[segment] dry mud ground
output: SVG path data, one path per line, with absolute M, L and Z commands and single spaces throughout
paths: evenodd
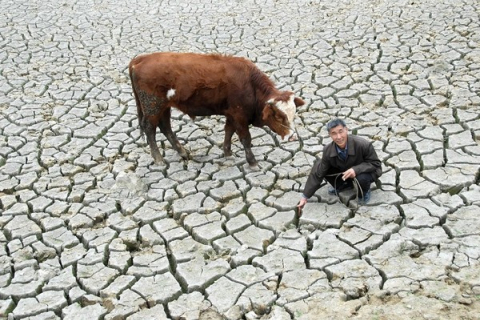
M 98 1 L 88 0 L 20 1 L 3 0 L 0 5 L 0 316 L 10 319 L 480 319 L 480 169 L 480 3 L 473 0 L 435 1 L 252 1 Z M 135 55 L 155 51 L 219 52 L 251 58 L 281 89 L 292 90 L 307 102 L 297 113 L 298 142 L 283 143 L 268 130 L 252 128 L 254 151 L 260 166 L 255 170 L 246 165 L 242 146 L 235 139 L 232 157 L 225 159 L 222 152 L 224 118 L 218 117 L 191 120 L 176 111 L 172 125 L 190 153 L 192 159 L 183 162 L 160 133 L 156 136 L 166 161 L 155 166 L 138 128 L 135 105 L 127 73 L 127 64 Z M 311 198 L 300 218 L 294 210 L 312 163 L 329 141 L 324 125 L 337 116 L 345 119 L 352 133 L 372 139 L 385 171 L 374 187 L 370 204 L 358 207 L 352 193 L 341 194 L 340 199 L 328 195 L 324 186 Z

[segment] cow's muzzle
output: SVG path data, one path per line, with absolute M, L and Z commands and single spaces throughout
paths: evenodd
M 298 139 L 298 137 L 296 133 L 296 130 L 292 128 L 290 128 L 289 133 L 285 136 L 283 140 L 288 142 L 297 141 Z
M 299 140 L 298 139 L 297 133 L 296 135 L 295 133 L 291 135 L 288 139 L 289 142 L 295 141 Z

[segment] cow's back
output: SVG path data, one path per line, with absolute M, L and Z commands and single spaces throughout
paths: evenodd
M 136 88 L 162 98 L 168 99 L 170 105 L 193 117 L 217 114 L 225 114 L 225 110 L 233 104 L 240 105 L 245 108 L 244 112 L 249 114 L 254 113 L 255 94 L 251 84 L 251 73 L 256 67 L 249 61 L 244 58 L 212 54 L 158 52 L 144 55 L 134 58 L 129 66 Z
M 249 81 L 251 62 L 243 58 L 227 56 L 215 54 L 177 53 L 167 52 L 158 52 L 139 56 L 133 59 L 130 65 L 137 81 L 154 82 L 158 85 L 162 85 L 172 87 L 208 87 L 212 88 L 217 87 L 226 83 L 245 83 Z

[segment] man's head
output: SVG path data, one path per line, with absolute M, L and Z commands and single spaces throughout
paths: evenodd
M 337 119 L 330 121 L 327 125 L 327 129 L 330 137 L 339 147 L 343 149 L 346 147 L 348 134 L 348 129 L 346 126 L 345 122 L 341 119 Z

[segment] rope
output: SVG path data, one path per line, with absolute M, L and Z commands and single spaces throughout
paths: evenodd
M 359 192 L 362 199 L 364 196 L 363 191 L 359 182 L 356 178 L 354 178 L 352 179 L 353 183 L 353 186 L 356 192 L 356 198 L 357 205 L 358 207 Z M 343 175 L 343 173 L 338 173 L 334 174 L 326 175 L 328 176 L 335 176 L 334 184 L 333 188 L 334 187 L 335 194 L 338 198 L 339 197 L 336 186 L 337 184 L 337 180 L 340 175 Z M 327 183 L 324 183 L 320 185 L 322 186 Z

